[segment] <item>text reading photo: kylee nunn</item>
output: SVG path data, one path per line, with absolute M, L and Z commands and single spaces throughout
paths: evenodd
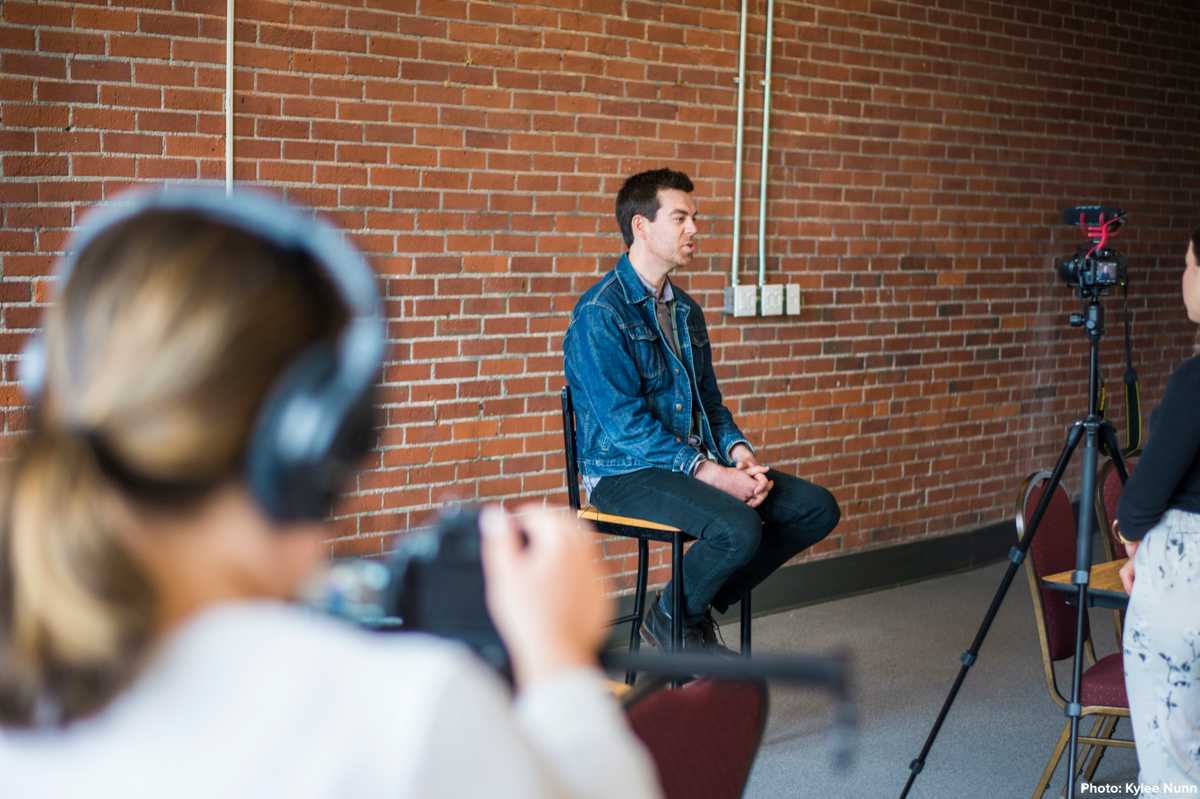
M 1094 784 L 1083 782 L 1079 784 L 1079 796 L 1167 796 L 1200 795 L 1200 788 L 1195 785 L 1175 784 L 1170 783 L 1152 784 L 1131 781 L 1122 783 Z

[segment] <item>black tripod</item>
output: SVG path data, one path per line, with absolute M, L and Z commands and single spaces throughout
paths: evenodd
M 1080 691 L 1084 622 L 1087 606 L 1086 595 L 1092 558 L 1093 514 L 1098 454 L 1101 446 L 1114 459 L 1122 483 L 1127 480 L 1128 473 L 1112 425 L 1101 417 L 1098 344 L 1104 332 L 1103 309 L 1099 300 L 1101 288 L 1094 285 L 1080 287 L 1080 296 L 1086 303 L 1085 312 L 1070 315 L 1071 327 L 1083 327 L 1090 341 L 1089 393 L 1089 409 L 1087 417 L 1074 422 L 1069 430 L 1066 442 L 1029 523 L 1027 532 L 1009 552 L 1010 564 L 970 647 L 961 657 L 962 666 L 918 757 L 910 765 L 910 773 L 899 799 L 906 799 L 914 781 L 925 765 L 925 760 L 969 670 L 976 660 L 981 646 L 1017 571 L 1023 563 L 1044 514 L 1081 439 L 1085 439 L 1077 531 L 1076 565 L 1071 582 L 1076 586 L 1077 617 L 1071 698 L 1064 711 L 1070 720 L 1067 799 L 1074 799 L 1078 729 L 1081 714 Z

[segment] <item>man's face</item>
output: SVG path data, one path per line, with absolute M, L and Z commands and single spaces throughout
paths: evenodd
M 695 205 L 690 194 L 676 189 L 660 189 L 657 195 L 660 206 L 653 220 L 642 217 L 635 217 L 635 223 L 640 222 L 640 239 L 648 253 L 653 256 L 668 272 L 689 263 L 695 254 L 697 230 Z

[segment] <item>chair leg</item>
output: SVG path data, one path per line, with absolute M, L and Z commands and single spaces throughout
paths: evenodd
M 740 651 L 743 656 L 751 656 L 751 620 L 752 616 L 751 603 L 751 592 L 748 588 L 741 597 L 740 606 Z
M 683 557 L 683 542 L 681 536 L 675 536 L 672 541 L 672 564 L 671 581 L 672 589 L 670 601 L 671 605 L 671 652 L 682 652 L 683 638 L 684 612 L 685 608 L 682 561 Z M 670 684 L 672 688 L 680 688 L 684 682 L 679 679 L 673 679 Z
M 649 556 L 648 551 L 648 541 L 644 538 L 638 538 L 638 568 L 634 599 L 634 618 L 631 625 L 629 652 L 636 654 L 640 648 L 640 632 L 644 613 L 647 590 Z M 636 680 L 637 672 L 633 670 L 626 670 L 625 683 L 632 686 Z
M 1050 782 L 1056 768 L 1068 743 L 1070 730 L 1069 720 L 1064 726 L 1049 760 L 1039 779 L 1038 783 L 1033 792 L 1032 799 L 1041 799 Z
M 1115 716 L 1101 716 L 1091 736 L 1107 739 L 1113 736 L 1119 718 Z M 1084 773 L 1084 777 L 1087 781 L 1091 782 L 1103 756 L 1107 750 L 1107 746 L 1094 745 L 1094 751 Z
M 1090 743 L 1081 745 L 1076 754 L 1077 770 L 1073 778 L 1077 781 L 1081 778 L 1087 765 L 1101 747 Z M 1086 733 L 1087 737 L 1098 738 L 1105 721 L 1105 716 L 1096 716 L 1091 730 Z M 1081 738 L 1085 734 L 1081 726 L 1080 733 Z M 1081 718 L 1080 724 L 1085 720 Z
M 671 608 L 671 633 L 672 643 L 671 648 L 674 653 L 682 650 L 683 637 L 684 613 L 685 607 L 684 602 L 682 561 L 683 557 L 683 542 L 681 536 L 676 536 L 672 542 L 672 566 L 671 583 L 672 587 Z

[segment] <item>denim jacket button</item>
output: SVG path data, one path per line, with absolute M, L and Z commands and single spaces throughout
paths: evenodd
M 677 436 L 675 439 L 677 443 L 681 443 L 682 442 L 682 438 Z
M 681 411 L 683 408 L 682 404 L 677 403 L 675 407 L 676 411 Z

